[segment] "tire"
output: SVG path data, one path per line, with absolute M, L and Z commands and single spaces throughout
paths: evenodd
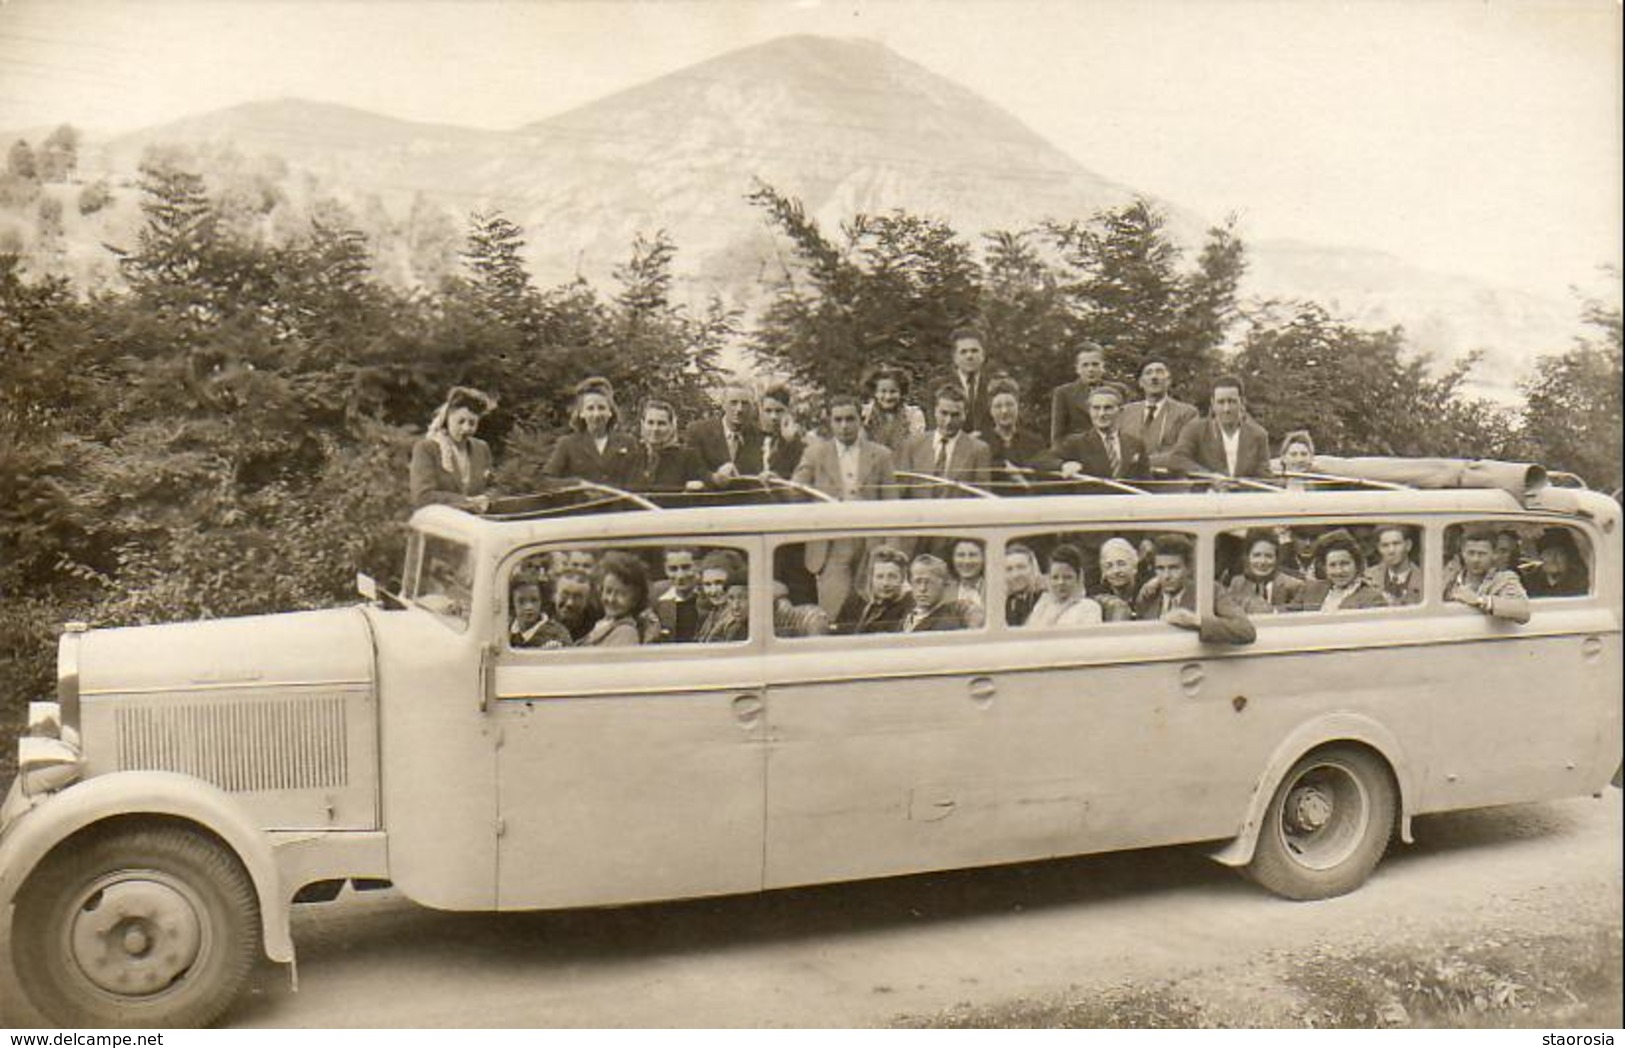
M 1247 874 L 1266 889 L 1292 900 L 1318 900 L 1348 893 L 1363 884 L 1386 851 L 1396 821 L 1397 790 L 1386 763 L 1370 751 L 1355 746 L 1334 746 L 1311 753 L 1300 759 L 1285 776 L 1271 800 Z
M 31 875 L 16 899 L 12 950 L 16 976 L 34 1007 L 63 1027 L 199 1027 L 218 1019 L 241 990 L 262 949 L 255 888 L 235 855 L 199 832 L 167 826 L 119 830 L 58 850 Z

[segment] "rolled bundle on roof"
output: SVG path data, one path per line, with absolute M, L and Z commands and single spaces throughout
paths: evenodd
M 1427 490 L 1459 488 L 1505 490 L 1521 501 L 1545 488 L 1549 482 L 1544 467 L 1536 464 L 1474 459 L 1372 457 L 1344 458 L 1317 454 L 1314 468 L 1320 472 L 1359 479 L 1400 484 Z

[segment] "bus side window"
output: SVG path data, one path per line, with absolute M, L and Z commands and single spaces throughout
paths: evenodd
M 1426 593 L 1421 565 L 1421 528 L 1395 523 L 1350 522 L 1292 527 L 1263 525 L 1221 533 L 1216 544 L 1215 570 L 1217 584 L 1249 615 L 1315 611 L 1352 611 L 1422 604 Z
M 1591 590 L 1592 551 L 1589 540 L 1583 531 L 1563 525 L 1552 525 L 1540 528 L 1523 548 L 1533 555 L 1520 562 L 1519 575 L 1528 596 L 1534 599 L 1587 596 Z
M 856 634 L 930 632 L 979 629 L 985 625 L 987 546 L 982 539 L 961 535 L 924 534 L 912 535 L 879 534 L 786 544 L 775 551 L 774 623 L 776 637 L 793 638 L 832 633 Z

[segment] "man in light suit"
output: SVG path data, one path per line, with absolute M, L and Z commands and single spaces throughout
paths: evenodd
M 897 495 L 891 450 L 862 436 L 861 405 L 855 396 L 840 393 L 829 399 L 829 422 L 833 439 L 809 444 L 791 478 L 843 501 L 863 499 L 895 499 Z M 833 617 L 839 612 L 852 588 L 852 580 L 866 549 L 862 539 L 842 539 L 806 544 L 805 567 L 815 576 L 819 605 Z
M 1136 439 L 1121 432 L 1119 423 L 1122 409 L 1122 394 L 1115 386 L 1105 385 L 1090 391 L 1087 407 L 1091 421 L 1090 429 L 1065 436 L 1040 459 L 1040 468 L 1058 470 L 1066 478 L 1084 476 L 1119 479 L 1146 478 L 1150 476 L 1150 466 L 1144 446 Z
M 991 477 L 992 463 L 989 447 L 984 441 L 966 431 L 967 400 L 959 387 L 945 382 L 936 392 L 934 414 L 935 428 L 907 439 L 903 445 L 896 466 L 899 471 L 936 476 L 973 485 L 985 484 Z M 945 486 L 921 483 L 909 488 L 909 497 L 944 497 L 960 494 Z
M 1185 473 L 1204 472 L 1230 478 L 1267 476 L 1270 472 L 1270 444 L 1267 430 L 1246 415 L 1243 383 L 1238 377 L 1224 376 L 1214 382 L 1209 416 L 1185 423 L 1167 460 L 1168 468 Z
M 1167 469 L 1165 460 L 1186 423 L 1199 417 L 1200 411 L 1192 404 L 1178 400 L 1170 395 L 1171 373 L 1165 362 L 1154 358 L 1144 361 L 1138 380 L 1145 398 L 1125 406 L 1120 426 L 1122 432 L 1140 441 L 1144 446 L 1154 468 Z
M 1090 394 L 1105 381 L 1105 353 L 1099 345 L 1086 341 L 1081 344 L 1075 354 L 1076 380 L 1058 387 L 1053 391 L 1050 441 L 1052 446 L 1059 445 L 1066 436 L 1087 430 L 1091 425 L 1088 402 Z
M 1409 605 L 1422 603 L 1424 596 L 1421 570 L 1412 558 L 1413 543 L 1405 528 L 1395 525 L 1380 526 L 1376 534 L 1379 562 L 1366 569 L 1366 581 L 1382 593 L 1388 605 Z

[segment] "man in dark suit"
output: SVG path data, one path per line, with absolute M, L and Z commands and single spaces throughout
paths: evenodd
M 862 437 L 861 404 L 850 394 L 837 394 L 829 399 L 828 413 L 832 439 L 809 444 L 791 478 L 843 501 L 863 499 L 895 499 L 897 494 L 892 456 L 889 448 Z M 866 549 L 862 539 L 842 539 L 806 543 L 805 566 L 817 579 L 818 603 L 829 614 L 836 617 L 851 591 L 853 576 Z
M 956 601 L 946 600 L 949 571 L 945 560 L 930 554 L 923 554 L 914 558 L 910 566 L 910 586 L 913 596 L 913 605 L 903 620 L 901 632 L 925 632 L 960 630 L 968 627 L 962 606 Z
M 696 422 L 689 427 L 686 443 L 695 451 L 713 486 L 723 487 L 736 477 L 759 475 L 763 469 L 762 452 L 763 435 L 757 424 L 755 398 L 750 388 L 741 382 L 731 382 L 722 391 L 722 411 L 720 417 Z
M 1378 562 L 1366 569 L 1366 581 L 1378 591 L 1389 605 L 1409 605 L 1422 603 L 1424 596 L 1422 571 L 1412 558 L 1413 543 L 1405 528 L 1397 525 L 1379 526 L 1376 533 Z
M 805 450 L 805 441 L 798 435 L 785 435 L 792 416 L 793 395 L 787 386 L 775 383 L 763 391 L 759 408 L 762 437 L 761 454 L 764 472 L 770 472 L 776 476 L 789 478 L 799 463 Z
M 972 485 L 985 484 L 991 477 L 991 454 L 986 442 L 964 430 L 968 403 L 958 387 L 947 382 L 936 390 L 934 414 L 935 428 L 907 439 L 897 459 L 896 470 L 907 473 L 926 474 Z M 920 483 L 909 489 L 909 497 L 946 497 L 957 493 L 945 486 Z
M 675 407 L 663 400 L 651 399 L 644 403 L 640 427 L 640 442 L 629 466 L 625 480 L 626 486 L 635 491 L 652 492 L 694 490 L 703 487 L 706 470 L 693 449 L 675 442 L 677 431 Z
M 1198 615 L 1194 574 L 1194 548 L 1190 539 L 1178 534 L 1163 534 L 1155 540 L 1153 554 L 1154 578 L 1143 588 L 1135 608 L 1135 619 L 1143 621 L 1160 620 L 1180 628 L 1197 631 L 1202 641 L 1210 643 L 1249 644 L 1256 638 L 1256 629 L 1238 605 L 1223 591 L 1215 587 L 1213 614 L 1205 618 Z
M 989 366 L 981 335 L 975 328 L 964 327 L 955 330 L 950 334 L 951 362 L 948 372 L 941 376 L 937 386 L 947 382 L 956 386 L 965 397 L 966 413 L 965 429 L 978 436 L 992 427 L 990 382 L 994 376 Z
M 1067 436 L 1087 430 L 1091 424 L 1088 401 L 1090 393 L 1103 383 L 1105 376 L 1105 353 L 1099 345 L 1086 341 L 1077 348 L 1074 362 L 1077 379 L 1058 387 L 1052 393 L 1050 443 L 1057 446 Z
M 1121 423 L 1121 431 L 1137 439 L 1144 445 L 1153 467 L 1159 469 L 1167 468 L 1165 460 L 1186 423 L 1199 417 L 1200 412 L 1194 405 L 1174 398 L 1170 393 L 1171 371 L 1164 361 L 1152 358 L 1142 364 L 1138 381 L 1145 398 L 1125 406 Z
M 1197 473 L 1203 472 L 1229 478 L 1266 476 L 1270 473 L 1269 435 L 1265 429 L 1246 415 L 1243 383 L 1238 377 L 1224 376 L 1214 382 L 1209 417 L 1190 421 L 1183 428 L 1168 459 L 1169 468 L 1180 472 Z
M 1134 479 L 1150 477 L 1150 465 L 1143 445 L 1136 439 L 1121 433 L 1119 424 L 1122 408 L 1122 395 L 1116 387 L 1107 385 L 1096 388 L 1089 395 L 1087 408 L 1092 423 L 1089 429 L 1066 436 L 1048 451 L 1041 462 L 1043 468 L 1059 471 L 1066 479 L 1081 476 L 1117 479 Z

